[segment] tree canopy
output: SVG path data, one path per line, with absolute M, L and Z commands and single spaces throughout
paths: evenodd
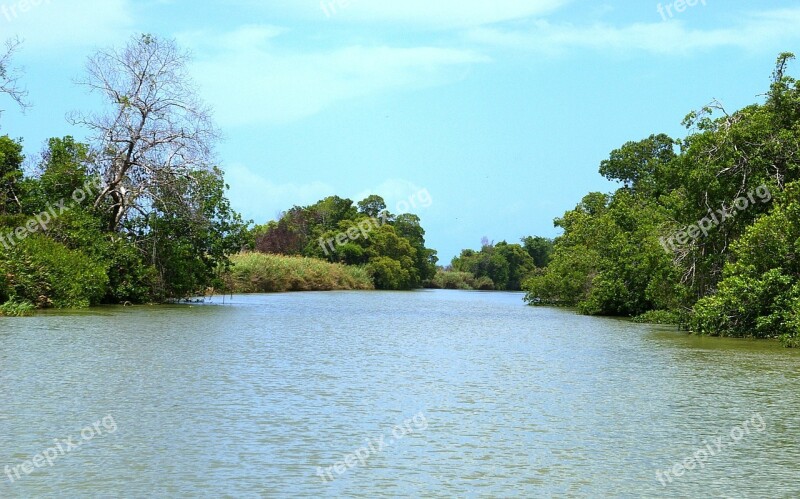
M 393 215 L 386 210 L 386 203 L 380 196 L 372 195 L 354 205 L 353 200 L 332 196 L 306 207 L 295 206 L 283 214 L 279 220 L 268 223 L 265 227 L 256 229 L 255 250 L 266 253 L 288 255 L 297 255 L 325 259 L 331 262 L 364 267 L 372 275 L 377 289 L 409 289 L 418 288 L 435 275 L 437 258 L 435 251 L 425 247 L 425 233 L 419 217 L 413 214 Z
M 70 136 L 50 139 L 39 157 L 31 159 L 36 169 L 31 176 L 23 173 L 23 143 L 8 136 L 0 137 L 0 286 L 0 313 L 37 307 L 77 307 L 102 303 L 155 302 L 191 296 L 217 284 L 230 256 L 247 244 L 247 224 L 230 208 L 222 171 L 214 165 L 212 152 L 216 132 L 205 106 L 199 102 L 187 72 L 188 57 L 174 42 L 147 35 L 135 36 L 123 49 L 102 49 L 89 59 L 83 84 L 104 97 L 107 106 L 98 114 L 74 113 L 71 122 L 89 127 L 91 141 L 82 144 Z M 10 58 L 19 42 L 7 42 L 5 55 L 0 56 L 0 91 L 24 105 L 18 74 L 10 68 Z
M 630 316 L 668 310 L 688 328 L 698 333 L 737 336 L 782 337 L 787 344 L 799 343 L 796 260 L 794 253 L 798 235 L 794 233 L 800 165 L 800 83 L 787 74 L 793 54 L 780 54 L 765 101 L 730 113 L 718 101 L 688 115 L 684 122 L 690 134 L 680 141 L 659 133 L 637 142 L 627 142 L 600 164 L 600 174 L 624 184 L 614 194 L 592 193 L 554 223 L 564 231 L 557 240 L 548 269 L 525 282 L 529 303 L 576 306 L 590 314 Z

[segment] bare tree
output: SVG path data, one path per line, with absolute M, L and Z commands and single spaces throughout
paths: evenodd
M 210 118 L 210 111 L 199 99 L 186 67 L 190 57 L 173 42 L 148 35 L 142 35 L 132 39 L 124 48 L 101 51 L 88 60 L 86 77 L 77 82 L 104 96 L 108 105 L 105 112 L 94 114 L 72 114 L 71 122 L 91 129 L 96 173 L 102 176 L 105 184 L 95 203 L 96 208 L 108 202 L 111 211 L 110 230 L 117 230 L 132 210 L 144 215 L 170 183 L 183 179 L 192 180 L 192 172 L 209 169 L 213 162 L 213 146 L 219 136 Z
M 22 43 L 19 38 L 12 38 L 5 41 L 0 49 L 0 94 L 5 94 L 11 97 L 20 107 L 23 111 L 29 107 L 27 100 L 27 91 L 20 87 L 19 81 L 21 77 L 21 72 L 18 68 L 14 68 L 11 63 L 12 58 Z

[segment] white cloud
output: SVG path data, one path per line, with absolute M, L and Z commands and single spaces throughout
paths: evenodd
M 291 15 L 308 20 L 336 23 L 362 23 L 366 24 L 389 23 L 423 27 L 427 29 L 442 29 L 471 27 L 547 14 L 571 2 L 573 0 L 286 0 L 276 4 L 266 3 L 261 0 L 239 0 L 240 3 L 249 7 L 260 7 L 269 12 L 278 12 L 284 16 Z
M 604 24 L 596 24 L 589 26 L 578 26 L 567 24 L 555 24 L 544 21 L 531 22 L 529 31 L 505 30 L 497 28 L 481 27 L 469 30 L 467 38 L 471 41 L 499 47 L 533 51 L 548 54 L 555 54 L 572 49 L 586 49 L 622 51 L 638 50 L 659 54 L 683 54 L 697 50 L 733 47 L 749 50 L 756 50 L 789 40 L 796 39 L 800 33 L 797 28 L 800 23 L 800 9 L 784 9 L 750 14 L 737 26 L 707 30 L 689 29 L 681 20 L 671 20 L 667 22 L 638 23 L 623 27 L 617 27 Z
M 341 0 L 322 0 L 320 10 L 326 5 L 331 18 L 336 20 L 366 22 L 397 22 L 448 28 L 476 26 L 542 15 L 553 11 L 568 3 L 567 0 L 390 0 L 349 0 L 345 3 Z M 346 7 L 338 7 L 343 4 L 350 4 Z
M 277 184 L 239 164 L 235 164 L 225 168 L 226 181 L 231 187 L 229 198 L 235 201 L 235 209 L 243 213 L 246 218 L 253 218 L 255 222 L 261 224 L 276 218 L 278 214 L 296 205 L 309 205 L 334 194 L 336 189 L 322 182 L 315 182 L 308 184 Z
M 262 175 L 241 164 L 234 164 L 225 168 L 226 181 L 231 187 L 228 198 L 235 200 L 235 209 L 242 212 L 245 218 L 253 218 L 255 222 L 260 224 L 278 218 L 279 214 L 296 205 L 305 206 L 313 204 L 329 196 L 343 194 L 335 187 L 319 181 L 305 184 L 288 183 L 282 184 L 274 183 Z M 434 201 L 434 194 L 426 188 L 404 179 L 391 178 L 374 187 L 367 187 L 351 196 L 344 196 L 356 203 L 373 194 L 380 195 L 386 201 L 387 207 L 392 213 L 398 214 L 410 211 L 422 216 L 424 210 L 430 207 Z
M 25 51 L 31 50 L 51 53 L 55 51 L 61 52 L 79 47 L 87 47 L 107 44 L 129 36 L 133 24 L 128 0 L 69 0 L 30 0 L 16 1 L 6 0 L 0 7 L 0 32 L 4 37 L 17 36 L 25 40 Z
M 180 38 L 183 43 L 202 47 L 202 55 L 192 67 L 207 101 L 215 103 L 216 117 L 222 125 L 281 124 L 311 116 L 340 101 L 386 92 L 442 85 L 459 80 L 471 64 L 489 61 L 486 57 L 473 51 L 433 47 L 400 48 L 385 46 L 355 46 L 311 52 L 300 52 L 278 48 L 274 39 L 283 31 L 271 26 L 246 26 L 234 32 L 215 37 L 205 33 L 184 34 Z

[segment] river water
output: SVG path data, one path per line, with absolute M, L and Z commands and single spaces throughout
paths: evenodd
M 0 320 L 0 497 L 602 497 L 798 497 L 800 490 L 800 353 L 767 343 L 689 337 L 675 331 L 618 320 L 577 316 L 569 310 L 524 307 L 521 294 L 424 291 L 404 293 L 350 292 L 233 296 L 194 306 L 103 308 L 82 312 L 43 314 L 33 318 Z

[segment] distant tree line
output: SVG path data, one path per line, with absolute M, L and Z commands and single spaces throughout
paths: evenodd
M 309 206 L 295 206 L 283 214 L 279 220 L 254 228 L 254 250 L 265 253 L 316 258 L 347 265 L 364 267 L 371 276 L 377 289 L 398 290 L 419 288 L 436 274 L 437 252 L 425 246 L 425 232 L 417 215 L 413 214 L 394 215 L 387 211 L 385 202 L 380 196 L 372 195 L 358 203 L 336 196 L 329 197 Z
M 541 237 L 527 237 L 522 240 L 522 244 L 510 244 L 505 241 L 496 244 L 490 243 L 484 238 L 481 250 L 464 249 L 459 256 L 453 259 L 449 267 L 439 269 L 437 275 L 427 283 L 427 287 L 445 289 L 520 291 L 525 280 L 541 272 L 549 263 L 553 248 L 553 240 Z

